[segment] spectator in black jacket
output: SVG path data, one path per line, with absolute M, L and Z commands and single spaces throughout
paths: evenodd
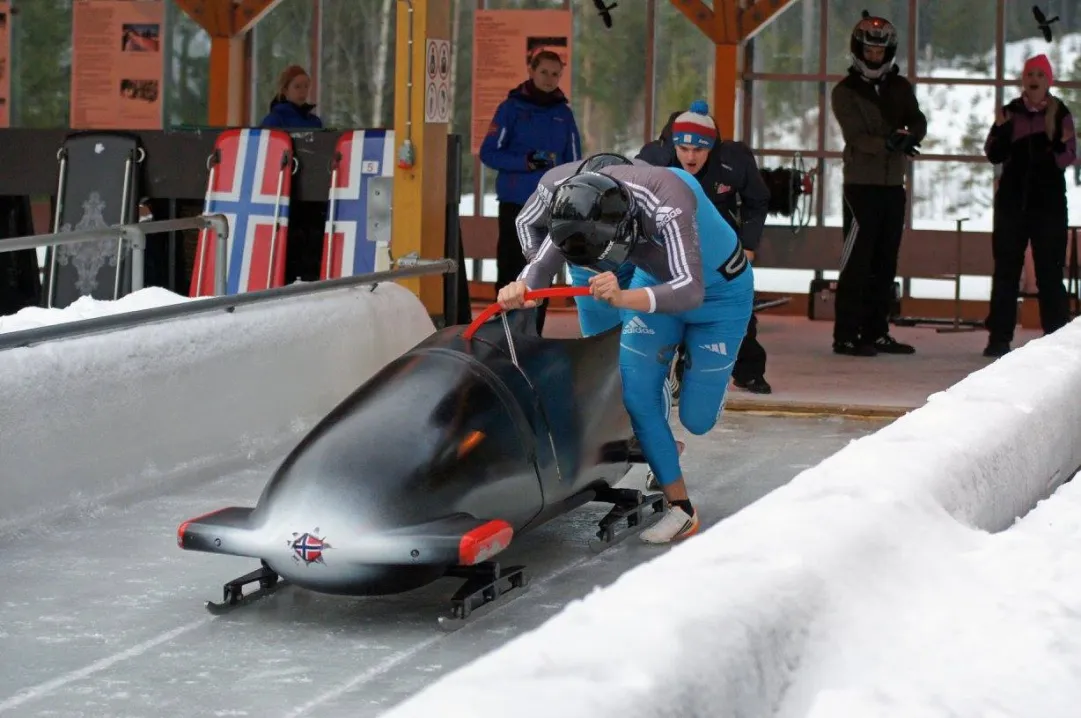
M 985 154 L 990 162 L 1002 165 L 1002 174 L 995 194 L 992 251 L 994 264 L 989 313 L 986 322 L 989 338 L 983 356 L 1000 357 L 1010 351 L 1017 318 L 1017 300 L 1026 247 L 1031 244 L 1037 285 L 1040 322 L 1045 334 L 1053 333 L 1069 322 L 1069 300 L 1063 282 L 1067 245 L 1068 207 L 1065 171 L 1079 157 L 1074 120 L 1065 103 L 1049 92 L 1053 77 L 1050 61 L 1044 54 L 1028 59 L 1024 66 L 1021 95 L 996 111 L 996 117 L 985 142 Z
M 751 149 L 742 142 L 724 141 L 720 138 L 706 102 L 699 99 L 692 103 L 688 111 L 672 113 L 658 140 L 645 144 L 636 158 L 654 165 L 680 167 L 696 177 L 721 215 L 735 230 L 749 259 L 753 260 L 761 239 L 770 200 L 770 191 L 763 180 Z M 768 394 L 772 389 L 764 377 L 767 357 L 764 347 L 757 341 L 757 317 L 752 313 L 746 336 L 740 346 L 732 376 L 736 386 L 755 393 Z

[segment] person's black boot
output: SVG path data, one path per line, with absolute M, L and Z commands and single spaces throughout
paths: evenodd
M 770 385 L 763 377 L 756 377 L 744 380 L 738 379 L 733 380 L 735 386 L 756 394 L 769 394 L 773 391 Z
M 904 355 L 914 354 L 916 350 L 913 346 L 899 342 L 887 334 L 878 338 L 873 342 L 873 346 L 878 353 Z
M 872 345 L 867 343 L 849 340 L 844 341 L 834 341 L 833 346 L 833 353 L 852 356 L 867 357 L 877 356 L 877 349 Z

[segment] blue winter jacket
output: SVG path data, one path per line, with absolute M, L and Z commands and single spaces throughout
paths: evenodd
M 567 97 L 558 89 L 551 93 L 545 93 L 536 89 L 530 80 L 509 91 L 507 98 L 498 106 L 478 155 L 485 166 L 497 171 L 496 190 L 498 201 L 524 205 L 537 186 L 541 177 L 549 167 L 530 171 L 527 158 L 534 152 L 547 153 L 553 166 L 577 160 L 581 157 L 581 144 L 578 129 Z
M 277 99 L 271 102 L 269 113 L 265 116 L 259 126 L 265 128 L 278 128 L 288 130 L 293 129 L 310 128 L 319 129 L 323 128 L 323 124 L 319 116 L 312 113 L 315 105 L 305 104 L 300 106 L 288 101 Z

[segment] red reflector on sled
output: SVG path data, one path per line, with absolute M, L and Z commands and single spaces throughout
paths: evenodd
M 513 529 L 507 522 L 500 520 L 492 520 L 464 534 L 460 540 L 459 551 L 459 563 L 464 566 L 476 564 L 482 562 L 504 550 L 509 544 L 513 536 Z
M 193 523 L 195 523 L 226 510 L 223 508 L 208 512 L 202 515 L 187 520 L 180 524 L 177 530 L 177 544 L 179 548 L 184 548 L 184 538 L 189 526 Z

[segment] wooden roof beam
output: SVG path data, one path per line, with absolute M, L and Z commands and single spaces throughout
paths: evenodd
M 718 45 L 737 45 L 752 38 L 762 30 L 785 9 L 795 2 L 795 0 L 750 0 L 748 7 L 740 7 L 740 0 L 714 0 L 712 9 L 701 0 L 670 0 L 671 4 L 699 28 L 705 36 Z
M 787 8 L 795 2 L 795 0 L 754 0 L 750 6 L 740 12 L 740 35 L 743 41 L 751 39 L 766 27 Z M 802 0 L 806 3 L 811 0 Z
M 279 4 L 282 0 L 242 0 L 235 8 L 233 14 L 233 21 L 236 34 L 242 34 L 248 31 Z
M 189 16 L 212 37 L 223 38 L 234 38 L 244 34 L 278 5 L 282 0 L 174 0 L 179 8 Z
M 716 38 L 714 12 L 700 0 L 670 0 L 672 4 L 700 29 L 703 34 L 715 43 L 720 41 Z

